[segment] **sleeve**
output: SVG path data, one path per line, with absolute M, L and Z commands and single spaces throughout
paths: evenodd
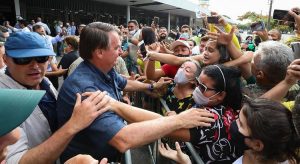
M 236 47 L 236 48 L 241 49 L 237 36 L 234 34 L 233 35 L 232 41 L 233 43 Z M 224 27 L 225 31 L 229 33 L 231 31 L 232 27 L 228 22 L 227 25 Z
M 127 83 L 127 79 L 123 77 L 116 72 L 115 71 L 116 78 L 116 82 L 119 88 L 122 90 L 126 87 Z
M 124 75 L 129 76 L 128 70 L 127 70 L 125 61 L 124 61 L 122 57 L 119 57 L 120 69 L 120 74 Z
M 14 164 L 19 163 L 19 162 L 22 157 L 29 149 L 28 143 L 28 139 L 23 129 L 22 128 L 18 128 L 20 132 L 20 137 L 18 141 L 14 144 L 10 146 L 8 146 L 7 152 L 6 163 L 9 164 Z
M 63 40 L 61 36 L 59 35 L 58 35 L 54 37 L 51 37 L 51 40 L 52 44 L 56 44 L 57 42 L 61 42 Z
M 170 65 L 166 64 L 164 64 L 161 68 L 163 72 L 164 72 L 166 76 L 170 77 L 171 73 L 171 69 Z

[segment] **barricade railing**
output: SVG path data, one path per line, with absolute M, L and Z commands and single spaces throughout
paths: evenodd
M 150 110 L 157 113 L 162 114 L 161 109 L 161 105 L 167 110 L 165 111 L 170 111 L 169 107 L 167 105 L 165 100 L 156 98 L 153 98 L 147 95 L 142 92 L 134 92 L 133 94 L 132 92 L 131 99 L 132 105 L 138 107 L 142 108 L 146 108 L 146 110 Z M 155 164 L 157 163 L 158 155 L 159 155 L 158 146 L 159 142 L 157 141 L 156 141 L 153 143 L 148 145 L 148 150 L 151 157 L 151 160 L 153 164 Z M 190 142 L 185 142 L 189 151 L 194 162 L 198 164 L 204 164 L 203 160 L 201 158 Z M 126 164 L 132 164 L 131 154 L 129 149 L 125 154 L 125 160 Z
M 198 154 L 196 150 L 194 149 L 193 145 L 189 142 L 185 142 L 186 145 L 188 149 L 191 154 L 194 161 L 198 164 L 204 164 L 203 160 L 201 158 Z M 163 106 L 164 107 L 166 111 L 170 111 L 170 110 L 167 104 L 166 105 L 166 101 L 161 98 L 160 97 L 160 101 Z

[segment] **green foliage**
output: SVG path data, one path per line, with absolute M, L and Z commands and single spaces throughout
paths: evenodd
M 265 24 L 267 29 L 268 15 L 264 15 L 258 14 L 257 13 L 248 11 L 244 14 L 238 17 L 238 20 L 242 21 L 245 20 L 250 20 L 252 22 L 263 21 Z M 280 30 L 281 31 L 285 31 L 285 32 L 294 30 L 289 26 L 293 26 L 292 25 L 288 26 L 289 25 L 279 25 L 279 21 L 271 18 L 270 21 L 270 29 L 267 30 L 269 30 L 275 28 Z M 238 28 L 241 29 L 249 29 L 249 27 L 251 23 L 247 23 L 243 25 L 238 25 Z

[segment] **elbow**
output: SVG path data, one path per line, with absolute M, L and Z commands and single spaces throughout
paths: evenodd
M 123 135 L 119 132 L 115 137 L 112 137 L 114 138 L 110 140 L 109 144 L 116 148 L 119 152 L 123 153 L 130 149 L 131 148 L 130 139 Z
M 119 152 L 124 153 L 131 148 L 128 146 L 126 145 L 128 144 L 122 144 L 124 145 L 121 145 L 118 147 L 117 148 Z

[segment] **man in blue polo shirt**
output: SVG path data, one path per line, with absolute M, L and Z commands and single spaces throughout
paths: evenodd
M 153 85 L 131 80 L 128 80 L 117 74 L 113 68 L 116 63 L 117 56 L 122 53 L 119 32 L 117 28 L 110 24 L 98 22 L 94 22 L 86 26 L 82 31 L 80 38 L 80 42 L 79 51 L 80 55 L 84 60 L 66 80 L 60 90 L 57 102 L 58 125 L 62 127 L 71 115 L 75 101 L 75 93 L 82 92 L 99 90 L 108 92 L 111 97 L 119 101 L 121 100 L 121 91 L 134 91 L 151 90 L 171 81 L 156 83 Z M 108 111 L 99 117 L 88 127 L 77 134 L 72 140 L 64 152 L 61 157 L 62 162 L 78 154 L 88 154 L 92 156 L 96 159 L 100 159 L 106 157 L 111 161 L 117 161 L 120 156 L 120 152 L 124 152 L 128 149 L 146 144 L 178 129 L 185 128 L 189 128 L 193 121 L 198 123 L 192 123 L 193 126 L 201 125 L 194 119 L 195 113 L 185 113 L 174 116 L 126 125 L 121 117 L 110 111 Z M 196 115 L 197 117 L 202 115 Z
M 71 118 L 67 121 L 66 125 L 58 129 L 56 115 L 56 102 L 57 92 L 49 80 L 45 76 L 45 72 L 47 68 L 49 57 L 56 55 L 47 46 L 45 39 L 36 33 L 30 32 L 19 32 L 11 35 L 5 43 L 5 50 L 4 60 L 7 65 L 7 68 L 5 74 L 0 73 L 0 88 L 12 89 L 35 90 L 45 90 L 45 94 L 41 99 L 33 111 L 25 121 L 20 126 L 20 139 L 13 145 L 8 148 L 6 163 L 10 164 L 19 163 L 54 163 L 58 158 L 65 147 L 75 134 L 90 124 L 95 118 L 101 114 L 104 110 L 99 110 L 104 102 L 100 101 L 104 98 L 104 93 L 100 93 L 100 91 L 93 93 L 81 102 L 81 96 L 77 95 L 76 104 Z M 17 95 L 14 103 L 20 103 Z M 4 108 L 4 103 L 0 105 Z

